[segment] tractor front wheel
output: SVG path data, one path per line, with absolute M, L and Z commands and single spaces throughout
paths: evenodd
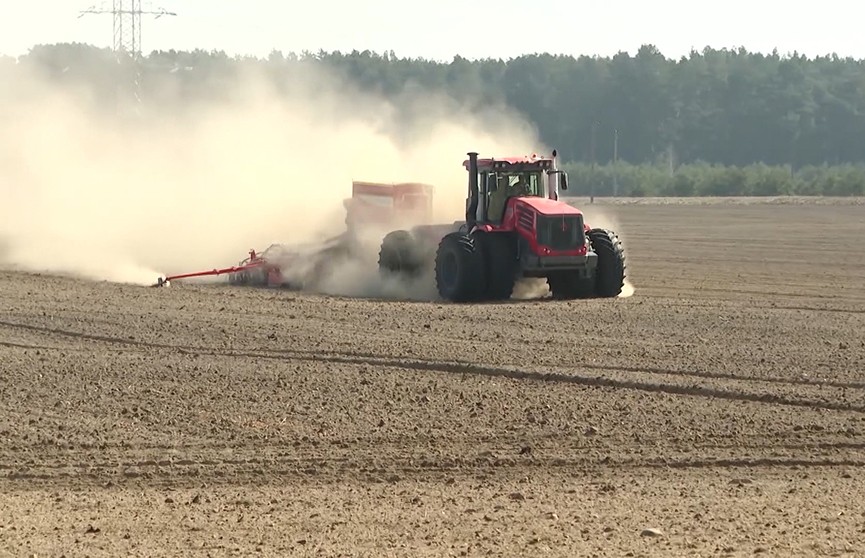
M 435 276 L 437 288 L 441 297 L 452 302 L 470 302 L 479 300 L 483 297 L 486 285 L 485 268 L 482 254 L 476 245 L 473 237 L 463 233 L 450 233 L 441 240 L 436 253 L 435 264 Z
M 610 298 L 619 296 L 624 286 L 625 272 L 626 268 L 624 252 L 622 244 L 615 232 L 604 229 L 591 229 L 588 234 L 592 248 L 598 257 L 595 281 L 595 292 L 598 297 Z

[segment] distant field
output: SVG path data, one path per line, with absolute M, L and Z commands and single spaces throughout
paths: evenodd
M 865 550 L 865 452 L 865 224 L 859 199 L 597 199 L 594 206 L 576 198 L 591 222 L 613 225 L 624 236 L 634 296 L 619 299 L 564 302 L 548 300 L 467 306 L 428 302 L 400 302 L 179 283 L 163 290 L 0 271 L 0 548 L 11 555 L 178 556 L 244 555 L 389 556 L 854 556 Z

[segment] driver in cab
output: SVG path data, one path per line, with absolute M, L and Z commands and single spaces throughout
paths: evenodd
M 500 222 L 503 217 L 505 206 L 507 201 L 510 197 L 531 195 L 531 191 L 528 182 L 524 176 L 510 177 L 501 175 L 498 179 L 498 186 L 495 192 L 490 193 L 490 198 L 488 212 L 490 219 L 496 222 Z

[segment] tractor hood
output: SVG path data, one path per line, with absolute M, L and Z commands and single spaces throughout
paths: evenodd
M 583 213 L 580 210 L 566 203 L 546 198 L 538 197 L 520 197 L 519 201 L 535 210 L 540 214 L 545 215 L 580 215 Z

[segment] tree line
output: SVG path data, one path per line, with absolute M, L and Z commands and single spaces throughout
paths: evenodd
M 648 164 L 634 165 L 623 163 L 594 166 L 587 163 L 567 163 L 562 166 L 569 172 L 569 196 L 611 196 L 634 197 L 669 196 L 679 197 L 704 196 L 865 196 L 865 164 L 807 165 L 795 171 L 788 165 L 769 165 L 759 163 L 741 166 L 711 164 L 700 162 L 681 165 L 674 169 L 662 164 Z
M 796 53 L 790 55 L 751 53 L 744 49 L 703 49 L 677 59 L 667 58 L 651 45 L 644 45 L 634 56 L 623 52 L 610 57 L 533 54 L 507 60 L 455 58 L 448 62 L 398 57 L 392 53 L 359 52 L 273 53 L 265 59 L 230 57 L 221 52 L 153 51 L 140 62 L 146 90 L 147 77 L 183 70 L 181 78 L 191 94 L 218 91 L 218 84 L 245 65 L 263 68 L 276 80 L 311 65 L 332 69 L 362 89 L 395 98 L 414 88 L 442 92 L 473 108 L 501 102 L 535 125 L 544 144 L 556 147 L 572 173 L 575 190 L 607 195 L 721 195 L 802 194 L 865 195 L 865 70 L 863 61 L 831 55 L 809 58 Z M 39 45 L 18 60 L 19 65 L 36 67 L 58 79 L 77 79 L 99 84 L 99 90 L 108 97 L 115 92 L 118 66 L 111 51 L 83 45 Z

